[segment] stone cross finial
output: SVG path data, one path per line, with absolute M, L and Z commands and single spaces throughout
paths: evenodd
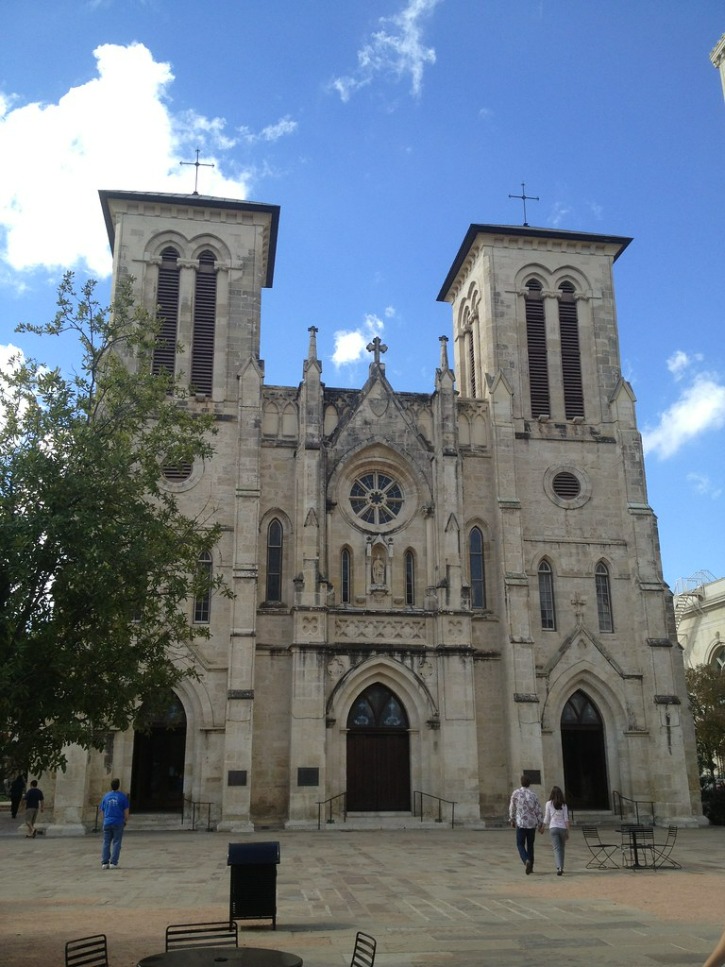
M 376 336 L 366 347 L 367 351 L 374 353 L 374 364 L 379 365 L 381 361 L 380 358 L 381 354 L 387 351 L 388 347 L 382 343 L 382 340 Z

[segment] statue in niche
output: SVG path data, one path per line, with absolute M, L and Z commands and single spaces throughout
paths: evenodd
M 372 581 L 374 586 L 385 586 L 385 562 L 381 556 L 377 556 L 373 559 L 372 566 Z

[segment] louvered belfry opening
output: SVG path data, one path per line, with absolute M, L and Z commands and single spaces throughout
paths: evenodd
M 563 387 L 566 419 L 584 416 L 584 407 L 577 308 L 574 285 L 564 281 L 559 287 L 559 318 Z
M 194 323 L 192 349 L 191 388 L 194 393 L 212 396 L 213 383 L 214 339 L 215 331 L 217 278 L 214 254 L 206 249 L 199 257 L 199 267 L 197 272 L 194 307 Z
M 178 263 L 179 253 L 172 247 L 168 247 L 162 252 L 158 278 L 157 296 L 158 316 L 161 324 L 152 358 L 152 372 L 157 375 L 163 372 L 173 377 L 175 373 L 178 318 L 179 288 L 179 270 Z
M 550 414 L 549 377 L 548 373 L 545 316 L 542 286 L 538 280 L 532 279 L 526 285 L 527 291 L 525 299 L 531 411 L 534 418 Z

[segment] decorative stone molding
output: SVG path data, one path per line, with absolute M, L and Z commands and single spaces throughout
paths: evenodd
M 254 700 L 254 689 L 230 689 L 227 693 L 227 700 Z
M 384 641 L 394 643 L 426 644 L 426 620 L 407 617 L 385 617 L 359 616 L 346 617 L 338 616 L 335 621 L 334 634 L 335 640 L 343 642 L 377 642 Z

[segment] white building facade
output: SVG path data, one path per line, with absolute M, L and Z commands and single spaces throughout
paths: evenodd
M 658 820 L 693 824 L 702 820 L 694 740 L 670 591 L 663 581 L 655 515 L 649 505 L 632 389 L 621 375 L 612 267 L 630 239 L 523 227 L 471 225 L 439 292 L 452 309 L 452 336 L 429 348 L 438 363 L 434 385 L 419 393 L 397 393 L 385 374 L 385 345 L 373 340 L 368 379 L 359 390 L 326 387 L 312 327 L 298 387 L 267 386 L 260 351 L 263 289 L 273 282 L 279 211 L 276 206 L 184 195 L 101 192 L 116 276 L 132 275 L 139 303 L 160 309 L 164 324 L 153 365 L 182 373 L 193 391 L 187 405 L 217 417 L 216 455 L 205 464 L 165 469 L 166 482 L 187 512 L 202 512 L 222 525 L 223 537 L 202 562 L 224 577 L 234 596 L 190 602 L 190 618 L 212 631 L 187 657 L 198 672 L 169 697 L 167 713 L 141 729 L 109 735 L 104 754 L 71 750 L 69 770 L 44 786 L 58 832 L 92 825 L 97 802 L 113 774 L 131 794 L 133 815 L 163 816 L 193 801 L 220 830 L 246 830 L 258 825 L 317 826 L 319 804 L 332 799 L 360 817 L 408 818 L 419 803 L 454 802 L 457 823 L 500 822 L 521 772 L 528 771 L 540 796 L 558 783 L 578 814 L 611 812 L 614 794 L 654 803 Z

